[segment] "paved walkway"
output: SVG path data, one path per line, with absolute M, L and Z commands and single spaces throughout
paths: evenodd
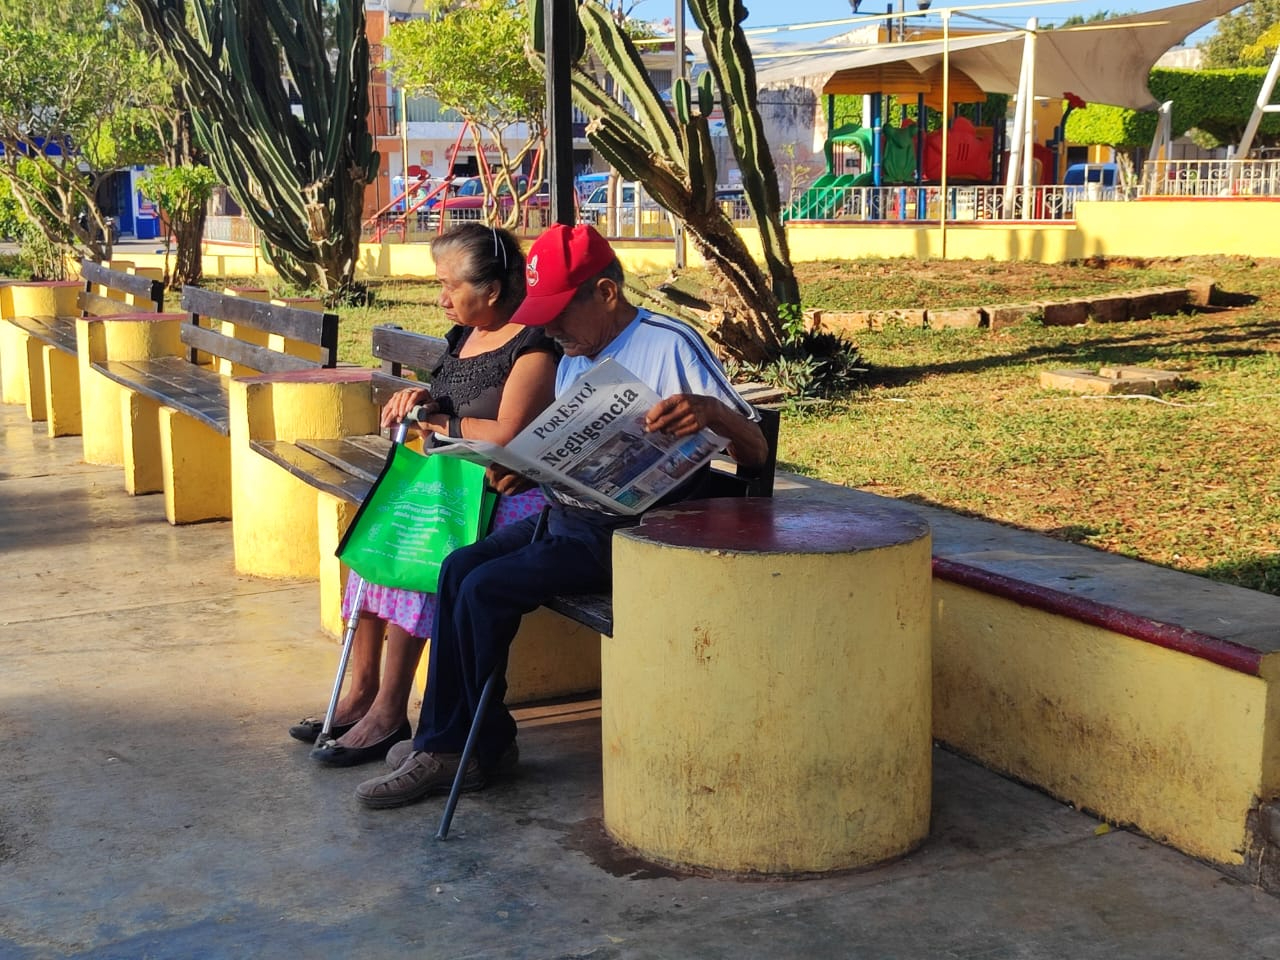
M 338 649 L 317 631 L 316 586 L 239 578 L 232 572 L 229 524 L 169 528 L 156 497 L 126 497 L 118 470 L 81 464 L 79 438 L 48 440 L 15 406 L 0 407 L 0 722 L 5 752 L 0 793 L 0 959 L 37 958 L 553 958 L 1061 958 L 1242 960 L 1280 957 L 1280 900 L 1124 830 L 1098 834 L 1096 821 L 943 751 L 936 752 L 933 830 L 923 848 L 878 870 L 812 881 L 743 883 L 678 877 L 630 859 L 609 844 L 600 827 L 599 725 L 593 702 L 523 712 L 521 778 L 463 800 L 448 843 L 432 840 L 441 801 L 381 813 L 361 810 L 350 794 L 371 769 L 322 770 L 283 731 L 290 721 L 323 705 Z

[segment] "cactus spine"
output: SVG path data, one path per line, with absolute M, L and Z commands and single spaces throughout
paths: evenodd
M 375 176 L 379 160 L 367 127 L 369 64 L 363 1 L 334 4 L 333 36 L 326 35 L 322 0 L 134 0 L 144 25 L 178 67 L 186 100 L 191 104 L 195 131 L 215 171 L 262 234 L 266 253 L 282 277 L 296 283 L 323 288 L 331 297 L 342 296 L 352 287 L 359 242 L 364 187 Z M 295 114 L 287 83 L 291 83 L 300 101 L 300 115 Z M 336 62 L 331 66 L 329 50 L 337 50 Z
M 720 281 L 728 302 L 724 317 L 709 332 L 726 353 L 746 362 L 765 362 L 779 356 L 782 338 L 778 317 L 778 303 L 799 301 L 779 213 L 776 176 L 755 108 L 754 69 L 738 24 L 744 15 L 740 3 L 690 3 L 702 30 L 730 35 L 706 38 L 709 56 L 714 49 L 719 65 L 698 79 L 696 97 L 687 80 L 678 80 L 673 89 L 674 118 L 655 90 L 637 50 L 607 9 L 594 0 L 583 0 L 577 11 L 587 42 L 618 90 L 635 108 L 634 116 L 580 63 L 573 69 L 574 98 L 591 119 L 586 132 L 594 147 L 626 178 L 639 181 L 657 202 L 683 220 L 694 243 Z M 707 118 L 714 106 L 713 73 L 729 117 L 728 96 L 748 96 L 735 108 L 734 121 L 734 150 L 754 213 L 760 221 L 772 283 L 755 261 L 734 226 L 714 200 L 717 169 Z M 540 0 L 531 0 L 531 15 L 541 17 Z M 772 211 L 774 228 L 766 228 L 762 217 Z M 536 30 L 533 56 L 542 54 Z M 773 204 L 767 202 L 771 183 Z

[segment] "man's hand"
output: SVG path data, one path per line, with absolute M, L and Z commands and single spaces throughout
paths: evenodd
M 645 428 L 647 432 L 661 432 L 679 437 L 691 435 L 708 426 L 714 429 L 713 420 L 718 419 L 725 409 L 723 404 L 713 398 L 696 395 L 678 394 L 658 402 L 646 413 Z
M 384 406 L 381 417 L 381 427 L 385 429 L 398 424 L 405 419 L 413 408 L 420 405 L 427 408 L 422 412 L 431 413 L 438 411 L 439 405 L 431 397 L 429 390 L 425 388 L 406 388 L 395 393 Z
M 536 485 L 531 480 L 497 463 L 490 463 L 486 470 L 486 482 L 498 493 L 505 496 L 512 496 L 527 491 Z
M 678 394 L 657 402 L 645 415 L 645 429 L 649 432 L 661 432 L 677 437 L 689 436 L 706 427 L 728 440 L 727 452 L 738 463 L 745 466 L 754 466 L 764 463 L 768 455 L 768 447 L 758 424 L 715 398 L 699 395 Z

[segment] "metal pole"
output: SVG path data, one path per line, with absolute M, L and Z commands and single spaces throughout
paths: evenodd
M 943 43 L 943 91 L 942 164 L 940 174 L 940 236 L 941 256 L 943 260 L 947 260 L 947 222 L 948 200 L 948 166 L 950 103 L 949 19 L 951 11 L 945 8 L 942 13 Z
M 572 33 L 577 27 L 573 0 L 548 0 L 544 6 L 544 33 L 546 41 L 547 156 L 547 176 L 551 203 L 550 210 L 552 222 L 571 225 L 575 222 L 572 146 L 571 58 L 573 48 Z
M 1034 111 L 1036 33 L 1038 26 L 1038 19 L 1033 17 L 1029 19 L 1024 46 L 1024 61 L 1027 74 L 1027 86 L 1022 147 L 1023 151 L 1023 219 L 1032 219 L 1034 212 Z

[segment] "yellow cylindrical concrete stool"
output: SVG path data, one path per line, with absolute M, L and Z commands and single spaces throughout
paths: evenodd
M 795 500 L 726 499 L 693 502 L 649 513 L 641 525 L 614 534 L 614 636 L 602 644 L 603 819 L 610 835 L 648 860 L 698 871 L 739 875 L 801 876 L 868 865 L 904 854 L 928 835 L 931 796 L 931 542 L 926 522 L 899 508 L 865 509 Z

